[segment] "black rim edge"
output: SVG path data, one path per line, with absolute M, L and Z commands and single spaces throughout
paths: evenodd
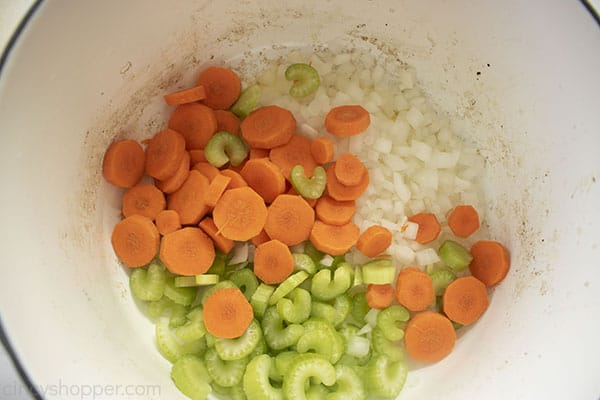
M 599 14 L 600 10 L 596 10 L 590 3 L 589 0 L 581 0 L 581 2 L 594 19 L 596 23 L 600 26 L 600 16 Z

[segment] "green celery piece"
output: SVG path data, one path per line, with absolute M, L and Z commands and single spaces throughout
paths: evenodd
M 275 368 L 273 359 L 268 354 L 263 354 L 253 358 L 247 366 L 243 378 L 243 388 L 248 400 L 284 400 L 282 389 L 273 387 L 269 379 L 271 372 Z
M 175 287 L 174 276 L 166 280 L 164 291 L 164 295 L 176 303 L 184 306 L 188 306 L 192 304 L 196 297 L 198 292 L 198 287 Z
M 180 326 L 176 328 L 175 333 L 178 338 L 182 341 L 186 343 L 201 339 L 206 333 L 206 329 L 204 325 L 202 310 L 200 307 L 195 307 L 186 315 L 187 321 L 185 324 Z
M 322 383 L 327 386 L 332 386 L 336 381 L 336 373 L 335 369 L 331 363 L 320 356 L 315 354 L 303 354 L 293 362 L 284 378 L 283 389 L 284 396 L 288 399 L 300 400 L 305 398 L 305 387 L 311 378 L 316 378 Z
M 249 114 L 256 109 L 260 100 L 261 90 L 257 84 L 250 86 L 243 90 L 240 96 L 236 102 L 231 108 L 231 112 L 232 112 L 237 116 L 242 119 L 246 118 L 248 114 Z
M 292 254 L 294 261 L 294 270 L 297 271 L 301 271 L 301 270 L 305 271 L 310 275 L 314 274 L 317 270 L 315 263 L 309 255 L 305 254 L 297 253 Z
M 396 269 L 390 260 L 384 259 L 380 259 L 378 260 L 370 261 L 362 266 L 362 273 L 363 283 L 368 284 L 393 284 L 396 274 Z
M 158 301 L 163 295 L 167 278 L 164 267 L 156 263 L 152 263 L 146 268 L 137 268 L 133 270 L 130 276 L 130 287 L 133 294 L 137 299 L 145 301 Z
M 311 178 L 308 178 L 305 174 L 304 169 L 302 165 L 295 165 L 290 172 L 290 180 L 293 187 L 302 197 L 310 199 L 317 199 L 321 197 L 325 189 L 327 178 L 324 168 L 320 166 L 314 168 L 313 173 Z
M 213 379 L 215 383 L 224 387 L 233 387 L 241 382 L 248 362 L 247 358 L 230 361 L 225 361 L 219 358 L 217 351 L 213 348 L 209 348 L 205 354 L 204 359 L 208 372 L 209 376 Z
M 381 330 L 386 339 L 393 341 L 401 340 L 404 336 L 404 330 L 410 317 L 409 311 L 401 305 L 392 305 L 382 310 L 377 316 L 377 325 Z
M 344 263 L 333 272 L 333 280 L 331 276 L 332 271 L 328 269 L 322 269 L 315 274 L 312 279 L 311 293 L 316 299 L 323 300 L 331 300 L 347 291 L 351 287 L 354 269 L 348 264 Z
M 371 333 L 371 342 L 374 353 L 379 354 L 384 354 L 393 361 L 397 361 L 404 360 L 405 358 L 404 352 L 401 346 L 401 341 L 392 341 L 386 338 L 382 331 L 380 327 L 376 326 Z
M 155 332 L 158 349 L 161 354 L 168 360 L 174 363 L 183 356 L 189 354 L 197 354 L 203 352 L 206 346 L 205 342 L 201 339 L 187 343 L 183 343 L 178 339 L 173 331 L 169 326 L 169 318 L 165 317 L 158 318 L 155 328 Z
M 210 378 L 205 365 L 202 359 L 194 355 L 185 355 L 177 360 L 173 365 L 171 369 L 171 377 L 178 389 L 185 395 L 194 400 L 201 400 L 206 399 L 211 391 Z
M 455 241 L 447 240 L 442 243 L 438 251 L 438 254 L 442 262 L 453 270 L 457 272 L 463 271 L 469 265 L 473 258 L 470 252 L 464 247 Z
M 316 301 L 312 302 L 310 310 L 310 316 L 313 317 L 320 318 L 326 320 L 332 321 L 335 317 L 336 311 L 333 305 L 327 303 Z
M 352 301 L 352 307 L 350 313 L 353 319 L 361 326 L 365 323 L 364 319 L 367 313 L 370 309 L 364 292 L 359 292 L 353 296 Z
M 304 326 L 297 324 L 290 324 L 284 328 L 284 321 L 280 316 L 275 306 L 271 306 L 266 309 L 262 321 L 262 327 L 266 343 L 272 350 L 282 350 L 288 347 L 295 345 L 304 332 Z
M 275 287 L 262 283 L 258 287 L 250 299 L 250 303 L 253 309 L 254 315 L 259 318 L 263 317 L 264 313 L 267 308 L 269 304 L 269 300 L 275 290 Z
M 379 354 L 371 359 L 366 368 L 364 378 L 364 382 L 367 388 L 368 394 L 388 398 L 396 398 L 401 391 L 406 380 L 407 372 L 407 367 L 404 360 L 394 361 L 385 355 Z
M 285 76 L 286 80 L 294 82 L 293 83 L 289 91 L 290 96 L 297 98 L 304 97 L 314 94 L 320 86 L 320 78 L 316 69 L 308 64 L 302 63 L 297 63 L 289 66 L 288 67 L 285 72 Z
M 352 367 L 340 364 L 335 365 L 336 377 L 336 382 L 337 390 L 326 397 L 327 400 L 362 400 L 366 399 L 366 394 L 364 386 L 360 377 Z
M 306 241 L 305 243 L 304 241 L 304 254 L 308 255 L 313 261 L 316 264 L 318 264 L 325 254 L 316 248 L 310 241 Z
M 219 277 L 224 277 L 225 271 L 227 255 L 219 251 L 216 251 L 216 254 L 212 264 L 208 271 L 205 273 L 210 274 L 215 274 L 221 276 Z
M 288 323 L 301 323 L 308 319 L 311 314 L 311 295 L 307 290 L 297 287 L 285 297 L 279 300 L 276 305 L 277 310 L 280 316 Z
M 229 279 L 241 290 L 246 298 L 250 301 L 252 297 L 259 285 L 258 279 L 256 277 L 253 271 L 249 268 L 242 268 L 242 269 L 235 271 L 229 275 Z
M 311 330 L 305 330 L 305 331 L 296 344 L 296 350 L 300 353 L 306 353 L 312 350 L 315 353 L 320 355 L 334 365 L 342 356 L 343 352 L 335 352 L 335 343 L 336 339 L 333 333 L 326 329 L 313 329 Z
M 229 162 L 233 166 L 238 166 L 247 158 L 249 150 L 247 146 L 240 137 L 225 131 L 219 131 L 213 135 L 207 144 L 204 150 L 205 157 L 210 164 L 218 168 L 222 167 Z
M 277 303 L 280 299 L 284 297 L 297 287 L 309 277 L 308 273 L 305 271 L 298 271 L 290 276 L 280 283 L 271 296 L 269 300 L 269 305 L 273 305 Z
M 352 307 L 352 299 L 345 293 L 335 298 L 334 303 L 334 307 L 335 313 L 333 319 L 331 320 L 333 325 L 337 327 L 339 325 L 345 321 L 350 314 Z
M 253 320 L 245 331 L 243 335 L 238 338 L 233 339 L 217 338 L 214 346 L 220 359 L 226 361 L 238 360 L 249 356 L 256 348 L 262 338 L 262 330 L 259 323 L 255 320 Z
M 432 280 L 435 293 L 436 296 L 442 296 L 447 286 L 458 277 L 451 271 L 446 269 L 438 269 L 433 271 L 429 275 Z

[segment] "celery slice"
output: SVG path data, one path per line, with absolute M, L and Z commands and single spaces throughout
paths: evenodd
M 163 296 L 158 300 L 149 302 L 145 308 L 145 313 L 150 319 L 155 319 L 163 315 L 169 309 L 174 306 L 175 303 L 168 298 Z
M 281 388 L 275 388 L 270 382 L 269 377 L 273 369 L 275 369 L 273 360 L 269 355 L 263 354 L 252 359 L 246 368 L 243 378 L 243 388 L 248 400 L 283 400 L 283 394 Z
M 407 309 L 400 305 L 392 305 L 380 311 L 380 312 L 377 316 L 377 325 L 381 330 L 384 336 L 391 341 L 401 340 L 404 336 L 404 330 L 409 319 L 410 315 Z
M 208 373 L 215 383 L 224 387 L 232 387 L 240 383 L 244 374 L 248 360 L 247 358 L 237 359 L 239 360 L 225 361 L 220 359 L 217 352 L 214 348 L 209 348 L 206 352 L 204 358 Z
M 262 327 L 266 343 L 272 350 L 282 350 L 295 344 L 302 335 L 304 331 L 303 326 L 298 324 L 290 324 L 286 327 L 284 327 L 284 322 L 277 311 L 275 305 L 267 308 L 262 320 Z
M 442 296 L 446 288 L 450 283 L 456 279 L 456 275 L 452 271 L 445 269 L 437 269 L 429 274 L 432 280 L 435 293 L 436 296 Z
M 331 300 L 344 293 L 350 288 L 352 281 L 353 268 L 348 264 L 343 264 L 333 272 L 333 280 L 331 276 L 332 271 L 328 269 L 324 269 L 319 271 L 313 276 L 311 290 L 312 295 L 317 299 L 322 300 Z
M 339 364 L 335 366 L 336 376 L 336 391 L 327 395 L 327 400 L 364 400 L 366 397 L 365 389 L 360 377 L 352 367 Z
M 302 400 L 306 400 L 305 388 L 311 377 L 317 378 L 322 383 L 327 386 L 333 385 L 336 381 L 336 371 L 332 364 L 320 356 L 313 354 L 305 354 L 300 356 L 293 362 L 284 378 L 283 388 L 283 392 L 287 399 Z
M 278 374 L 283 378 L 287 373 L 292 363 L 298 358 L 299 354 L 297 351 L 284 351 L 276 355 L 274 362 L 275 368 L 277 376 Z
M 227 255 L 219 251 L 216 251 L 215 257 L 211 266 L 207 272 L 205 273 L 210 274 L 215 274 L 221 277 L 223 277 L 224 273 L 225 273 L 226 261 Z
M 277 303 L 280 299 L 284 297 L 297 287 L 309 277 L 308 273 L 305 271 L 298 271 L 290 276 L 280 283 L 271 296 L 269 300 L 269 305 L 273 305 Z
M 197 296 L 198 290 L 196 287 L 175 287 L 174 277 L 173 277 L 166 280 L 166 283 L 164 289 L 164 295 L 176 303 L 185 306 L 191 305 Z
M 250 86 L 243 90 L 240 96 L 236 102 L 231 108 L 231 111 L 237 116 L 242 119 L 246 118 L 248 114 L 255 110 L 259 102 L 261 94 L 261 89 L 257 84 Z
M 309 292 L 301 288 L 298 287 L 286 296 L 290 298 L 284 297 L 277 302 L 276 307 L 279 314 L 287 323 L 301 323 L 308 319 L 311 314 L 311 297 Z
M 311 318 L 306 321 L 302 325 L 306 331 L 323 331 L 328 332 L 333 340 L 331 347 L 331 357 L 332 363 L 336 363 L 340 359 L 344 352 L 345 346 L 345 339 L 341 334 L 337 332 L 334 326 L 328 321 L 318 318 Z M 306 343 L 308 345 L 308 338 Z
M 241 290 L 246 298 L 250 301 L 258 286 L 259 286 L 259 282 L 254 273 L 250 268 L 242 268 L 242 269 L 235 271 L 229 275 L 229 279 Z
M 323 400 L 323 399 L 327 400 L 328 398 L 327 396 L 331 393 L 325 385 L 319 384 L 311 384 L 305 392 L 306 400 Z
M 374 353 L 385 355 L 393 361 L 397 361 L 404 360 L 405 356 L 401 346 L 401 341 L 391 341 L 385 337 L 380 327 L 375 327 L 371 333 L 371 342 Z
M 298 63 L 288 66 L 285 72 L 285 78 L 289 81 L 294 81 L 288 93 L 293 97 L 297 98 L 309 96 L 316 92 L 320 85 L 320 78 L 316 69 L 308 64 L 302 63 Z
M 192 287 L 197 286 L 196 281 L 196 277 L 194 276 L 176 276 L 174 279 L 174 286 L 178 288 L 183 287 Z
M 256 320 L 252 320 L 252 321 L 242 336 L 238 338 L 233 339 L 217 338 L 215 342 L 215 349 L 220 359 L 227 361 L 238 360 L 248 356 L 251 354 L 259 343 L 262 337 L 262 331 L 260 325 Z
M 206 329 L 204 325 L 203 318 L 202 310 L 199 306 L 190 311 L 187 315 L 187 322 L 183 325 L 176 328 L 175 333 L 178 338 L 182 341 L 186 343 L 201 339 L 206 333 Z
M 310 314 L 311 318 L 312 317 L 320 318 L 326 320 L 334 320 L 336 311 L 333 305 L 317 301 L 313 301 L 311 305 Z
M 194 355 L 186 355 L 177 360 L 173 365 L 171 369 L 171 377 L 177 387 L 180 391 L 191 399 L 196 400 L 204 400 L 212 390 L 210 384 L 210 379 L 205 365 L 203 360 Z
M 310 241 L 306 241 L 305 243 L 304 241 L 304 254 L 308 255 L 313 261 L 316 264 L 318 264 L 325 254 L 316 248 Z
M 275 289 L 274 287 L 263 283 L 261 283 L 257 288 L 250 300 L 251 305 L 253 309 L 254 315 L 258 317 L 263 317 L 265 311 L 269 305 L 269 301 Z
M 170 312 L 169 317 L 169 327 L 174 328 L 184 325 L 187 321 L 187 315 L 189 311 L 188 307 L 172 302 L 172 305 L 166 310 Z
M 336 327 L 345 321 L 350 314 L 352 306 L 352 301 L 347 294 L 343 294 L 335 298 L 334 303 L 334 307 L 335 313 L 332 320 L 332 324 Z
M 393 265 L 391 261 L 386 259 L 382 259 L 369 262 L 362 266 L 362 276 L 364 284 L 392 284 L 396 276 L 396 269 Z
M 295 190 L 303 197 L 309 199 L 317 199 L 322 196 L 326 186 L 327 175 L 323 167 L 319 166 L 313 169 L 313 173 L 311 178 L 308 178 L 305 174 L 304 167 L 301 165 L 295 165 L 290 172 L 290 181 Z
M 205 273 L 205 274 L 196 275 L 195 277 L 195 281 L 197 286 L 207 286 L 217 284 L 220 280 L 220 276 L 217 274 L 209 274 Z
M 317 269 L 315 263 L 309 255 L 297 253 L 293 253 L 292 255 L 294 259 L 294 269 L 297 271 L 305 271 L 311 275 L 315 273 Z
M 364 381 L 367 387 L 369 394 L 389 398 L 396 398 L 402 389 L 406 380 L 407 372 L 407 367 L 404 361 L 394 361 L 385 355 L 381 354 L 372 358 L 368 364 L 365 371 Z
M 449 240 L 445 240 L 439 248 L 438 255 L 443 263 L 455 271 L 459 272 L 464 270 L 469 265 L 473 258 L 470 252 L 464 247 L 455 241 Z
M 204 150 L 205 157 L 210 164 L 218 168 L 221 167 L 229 162 L 233 166 L 238 166 L 247 158 L 249 150 L 247 146 L 240 137 L 225 131 L 219 131 L 213 135 L 207 144 Z
M 361 292 L 356 294 L 352 299 L 352 307 L 350 312 L 353 319 L 361 326 L 365 321 L 365 317 L 370 308 L 366 299 L 365 293 Z
M 133 270 L 130 276 L 130 286 L 132 293 L 137 299 L 145 301 L 158 301 L 163 295 L 166 283 L 167 277 L 165 272 L 165 268 L 158 264 L 153 263 L 147 268 L 137 268 Z
M 296 350 L 300 353 L 306 353 L 312 350 L 315 353 L 320 355 L 334 365 L 340 359 L 343 354 L 343 352 L 336 351 L 336 341 L 337 339 L 331 331 L 327 329 L 313 329 L 311 330 L 305 330 L 305 331 L 296 344 Z
M 173 331 L 169 326 L 169 318 L 165 317 L 158 318 L 155 328 L 155 332 L 158 349 L 161 354 L 168 360 L 172 362 L 176 361 L 181 357 L 187 354 L 194 354 L 201 353 L 206 348 L 204 340 L 198 340 L 187 343 L 183 343 L 178 339 Z

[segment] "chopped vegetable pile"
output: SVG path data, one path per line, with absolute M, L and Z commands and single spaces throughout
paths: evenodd
M 119 260 L 131 270 L 130 288 L 148 316 L 155 321 L 157 350 L 172 363 L 171 378 L 182 393 L 192 399 L 204 400 L 211 393 L 237 399 L 261 400 L 397 398 L 408 376 L 407 358 L 426 363 L 438 362 L 450 354 L 457 340 L 456 330 L 476 322 L 489 306 L 488 290 L 506 278 L 510 264 L 509 252 L 499 241 L 477 240 L 470 247 L 465 240 L 480 231 L 480 215 L 473 204 L 454 204 L 446 209 L 448 218 L 440 221 L 440 210 L 424 210 L 426 197 L 411 205 L 418 211 L 390 223 L 395 207 L 384 211 L 387 223 L 366 223 L 371 216 L 357 213 L 363 195 L 376 202 L 379 183 L 385 186 L 386 174 L 399 182 L 399 192 L 407 187 L 396 174 L 404 168 L 383 141 L 361 152 L 343 151 L 342 141 L 362 136 L 373 124 L 370 109 L 350 101 L 334 106 L 321 116 L 324 133 L 306 124 L 299 125 L 293 112 L 280 105 L 263 103 L 263 87 L 257 83 L 245 87 L 233 68 L 209 67 L 200 72 L 196 86 L 163 96 L 168 106 L 175 106 L 166 128 L 141 144 L 132 140 L 115 141 L 107 148 L 102 167 L 105 180 L 123 189 L 122 219 L 113 227 L 112 245 Z M 323 91 L 324 77 L 309 63 L 293 62 L 281 74 L 289 87 L 289 99 L 308 108 Z M 396 246 L 397 237 L 411 245 L 413 264 L 396 257 L 407 252 Z M 420 126 L 425 116 L 410 108 L 406 118 Z M 439 155 L 437 168 L 452 168 L 457 161 Z M 392 168 L 390 173 L 370 168 L 380 153 L 386 155 L 379 168 Z M 427 153 L 427 145 L 416 143 L 414 151 Z M 418 181 L 427 188 L 429 177 Z M 368 162 L 360 156 L 370 150 Z M 336 93 L 336 99 L 352 100 Z

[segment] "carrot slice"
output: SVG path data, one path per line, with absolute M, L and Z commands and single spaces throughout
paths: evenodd
M 204 324 L 208 332 L 216 337 L 221 338 L 233 339 L 242 336 L 254 318 L 252 307 L 242 292 L 236 288 L 222 288 L 215 291 L 205 300 L 202 313 Z
M 291 139 L 296 129 L 296 121 L 293 115 L 290 111 L 275 105 L 270 105 L 259 108 L 248 115 L 242 122 L 240 127 L 242 135 L 250 147 L 268 149 L 283 145 Z
M 455 235 L 461 237 L 466 238 L 479 229 L 480 223 L 478 214 L 474 207 L 470 205 L 459 205 L 452 210 L 448 217 L 448 225 Z
M 116 186 L 124 188 L 128 188 L 132 187 L 138 183 L 144 175 L 145 161 L 145 154 L 140 144 L 133 140 L 123 140 L 111 143 L 104 155 L 102 169 L 104 178 L 110 183 Z
M 431 363 L 439 361 L 446 357 L 453 350 L 456 340 L 456 333 L 449 319 L 440 314 L 432 311 L 427 311 L 416 314 L 411 318 L 406 326 L 404 340 L 406 349 L 411 358 L 418 361 Z
M 189 150 L 188 152 L 190 156 L 190 165 L 194 165 L 200 162 L 207 162 L 203 149 L 195 149 L 193 150 Z
M 310 240 L 317 249 L 331 255 L 342 255 L 349 251 L 351 247 L 355 245 L 359 236 L 359 228 L 352 222 L 339 226 L 330 225 L 318 220 L 316 220 L 311 231 Z
M 396 301 L 411 311 L 422 311 L 429 307 L 435 299 L 435 294 L 432 280 L 429 275 L 417 269 L 411 270 L 404 268 L 397 278 L 396 285 Z
M 227 190 L 221 197 L 213 209 L 213 218 L 219 232 L 225 237 L 232 240 L 245 241 L 250 239 L 258 235 L 264 227 L 267 215 L 267 208 L 262 197 L 249 187 L 242 187 Z
M 211 182 L 214 178 L 220 174 L 220 173 L 219 169 L 207 162 L 199 162 L 192 167 L 192 170 L 195 170 L 199 172 L 203 175 Z
M 149 218 L 139 215 L 132 215 L 118 222 L 115 226 L 112 233 L 111 242 L 115 253 L 122 263 L 131 268 L 144 266 L 150 262 L 155 257 L 159 250 L 160 236 L 156 227 Z
M 358 185 L 361 181 L 362 177 L 366 170 L 366 168 L 360 160 L 350 153 L 345 153 L 337 158 L 334 169 L 335 175 L 340 183 L 347 186 L 353 186 Z
M 206 88 L 207 96 L 202 102 L 209 107 L 213 109 L 219 109 L 226 110 L 230 108 L 240 96 L 241 92 L 241 82 L 237 74 L 230 69 L 225 67 L 208 67 L 200 73 L 198 80 L 198 85 L 202 85 Z
M 463 325 L 468 325 L 474 322 L 484 313 L 488 306 L 489 302 L 485 285 L 479 280 L 472 276 L 468 276 L 459 278 L 451 282 L 446 288 L 443 295 L 443 309 L 448 318 L 453 321 Z
M 179 214 L 181 223 L 183 225 L 197 224 L 204 215 L 209 211 L 209 207 L 205 203 L 204 199 L 205 193 L 209 185 L 208 179 L 198 171 L 192 170 L 183 185 L 175 192 L 169 195 L 167 201 L 168 209 L 174 210 Z
M 181 229 L 181 225 L 179 215 L 176 211 L 172 210 L 164 210 L 157 214 L 156 218 L 155 223 L 160 234 L 163 235 L 173 232 L 179 229 Z
M 163 96 L 165 101 L 169 106 L 178 105 L 195 102 L 202 100 L 206 98 L 206 91 L 203 85 L 199 85 L 194 87 L 174 92 Z
M 226 238 L 218 232 L 218 230 L 212 218 L 206 216 L 199 224 L 199 226 L 213 241 L 216 247 L 223 253 L 228 254 L 232 250 L 234 246 L 234 242 L 231 240 Z
M 264 229 L 259 233 L 259 234 L 251 239 L 252 243 L 256 246 L 271 240 L 271 239 L 268 235 Z
M 329 162 L 333 160 L 334 154 L 334 146 L 332 140 L 328 138 L 318 138 L 313 140 L 311 144 L 311 153 L 315 161 L 319 164 L 324 164 Z
M 325 195 L 318 199 L 315 208 L 317 218 L 326 223 L 332 225 L 343 225 L 351 221 L 356 211 L 356 206 L 355 201 L 338 201 L 329 196 Z
M 249 159 L 262 158 L 268 158 L 269 156 L 269 152 L 271 152 L 267 149 L 263 149 L 251 148 L 250 151 L 249 155 Z
M 356 244 L 357 249 L 368 257 L 373 258 L 386 250 L 391 245 L 392 239 L 392 234 L 388 229 L 382 226 L 374 225 L 366 230 L 360 235 Z
M 171 273 L 179 275 L 189 276 L 201 274 L 205 273 L 213 263 L 215 256 L 215 251 L 213 242 L 201 229 L 193 227 L 186 227 L 163 236 L 160 248 L 160 259 Z
M 172 113 L 168 123 L 168 127 L 182 134 L 185 140 L 187 150 L 203 149 L 217 130 L 217 120 L 213 110 L 203 104 L 195 103 L 179 105 Z
M 235 114 L 230 111 L 222 110 L 216 110 L 214 111 L 217 122 L 217 131 L 226 131 L 235 135 L 239 135 L 241 122 Z
M 239 173 L 231 169 L 225 169 L 220 171 L 220 173 L 225 176 L 230 177 L 231 179 L 227 188 L 230 189 L 248 186 L 247 182 L 244 179 Z
M 469 266 L 469 269 L 472 275 L 481 281 L 487 286 L 493 286 L 501 282 L 507 276 L 510 266 L 510 255 L 507 249 L 501 243 L 494 241 L 477 241 L 471 248 L 471 254 L 473 258 Z
M 210 207 L 214 207 L 219 199 L 227 188 L 231 180 L 231 178 L 219 173 L 210 183 L 207 189 L 205 197 L 205 204 Z
M 276 197 L 268 209 L 267 217 L 264 229 L 270 238 L 278 240 L 289 246 L 296 245 L 309 239 L 310 234 L 315 218 L 315 213 L 311 206 L 300 196 L 283 194 Z
M 175 174 L 180 165 L 185 153 L 185 141 L 183 136 L 179 133 L 170 129 L 156 133 L 150 141 L 146 149 L 146 161 L 145 166 L 146 174 L 158 180 L 164 180 L 169 178 Z
M 370 181 L 368 171 L 365 170 L 358 185 L 348 186 L 341 184 L 335 175 L 335 162 L 326 168 L 327 176 L 327 191 L 329 195 L 336 200 L 341 201 L 350 201 L 358 199 L 366 190 Z
M 285 244 L 278 240 L 271 240 L 261 244 L 256 249 L 254 256 L 254 273 L 262 282 L 269 284 L 275 284 L 283 282 L 293 272 L 294 266 L 294 260 L 289 248 Z
M 416 240 L 419 243 L 424 244 L 429 243 L 436 239 L 441 231 L 441 227 L 435 215 L 431 213 L 420 213 L 412 216 L 407 219 L 410 221 L 416 223 L 419 225 L 415 241 Z
M 252 159 L 247 161 L 241 171 L 241 175 L 251 188 L 255 190 L 267 203 L 271 203 L 279 195 L 285 192 L 286 186 L 284 177 L 279 168 L 267 159 Z
M 366 291 L 365 296 L 369 307 L 377 309 L 382 309 L 386 308 L 392 304 L 394 297 L 394 288 L 389 284 L 369 284 Z
M 304 171 L 307 177 L 311 177 L 313 172 L 314 168 L 318 166 L 311 153 L 311 140 L 301 135 L 293 135 L 291 139 L 286 144 L 271 149 L 269 155 L 270 160 L 281 169 L 284 176 L 289 180 L 290 178 L 290 171 L 297 165 L 301 165 L 304 167 Z
M 313 208 L 316 206 L 318 199 L 311 199 L 302 197 L 298 192 L 292 185 L 285 194 L 300 196 Z
M 188 152 L 186 152 L 183 157 L 179 166 L 175 173 L 170 177 L 164 180 L 156 180 L 156 186 L 163 192 L 169 194 L 174 192 L 180 188 L 187 178 L 189 174 L 190 160 L 190 156 Z
M 132 215 L 141 215 L 153 220 L 154 220 L 158 213 L 165 209 L 166 205 L 166 201 L 162 192 L 152 184 L 138 184 L 125 192 L 122 198 L 122 213 L 124 217 L 128 217 Z
M 365 110 L 361 105 L 344 105 L 342 106 L 335 107 L 328 112 L 325 119 L 325 126 L 328 132 L 339 137 L 347 137 L 359 134 L 365 131 L 370 126 L 370 116 L 367 110 Z

